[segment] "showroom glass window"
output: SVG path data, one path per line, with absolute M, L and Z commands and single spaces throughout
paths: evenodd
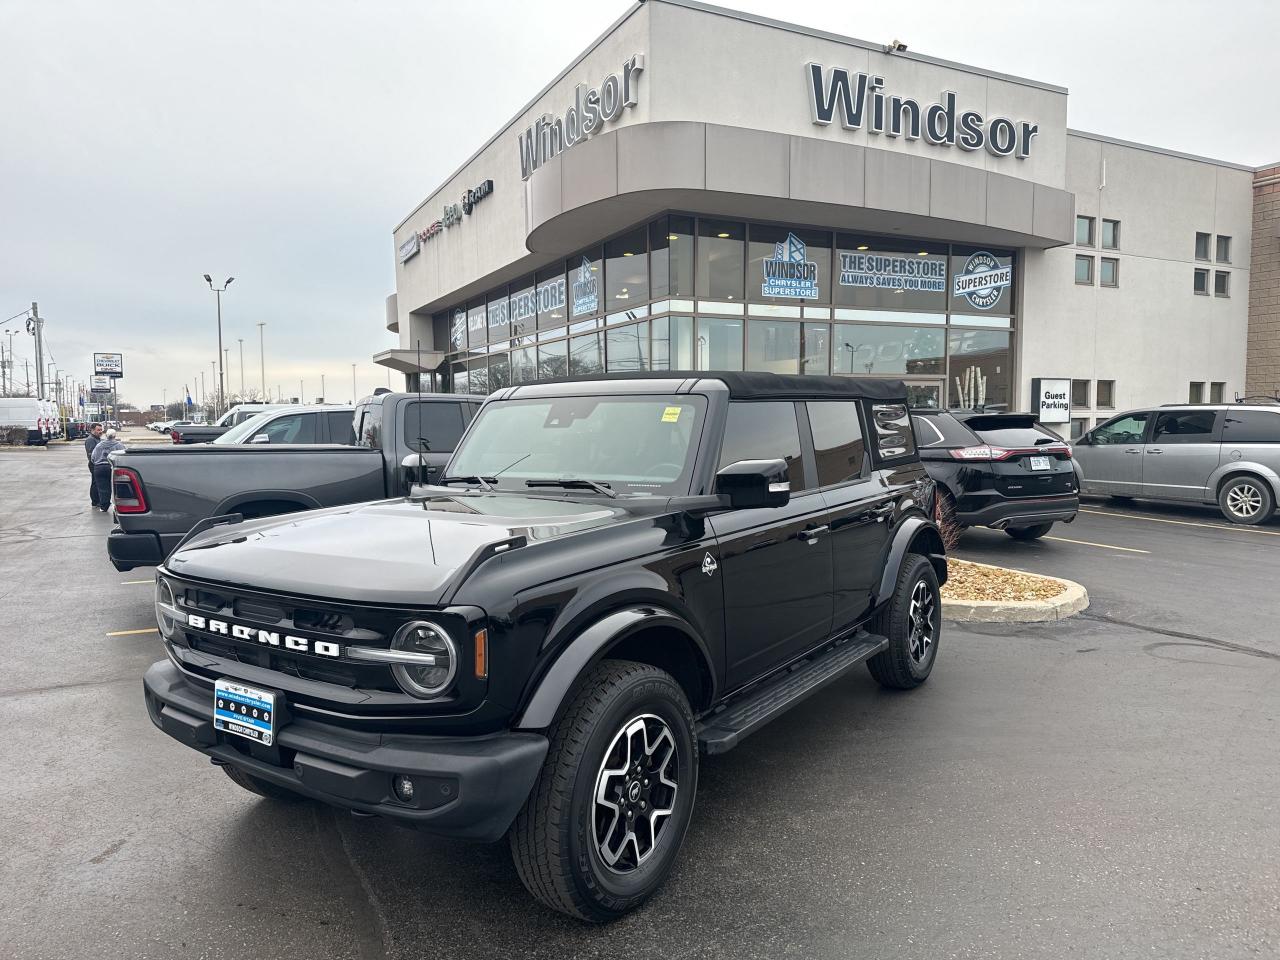
M 538 379 L 546 379 L 566 376 L 568 372 L 568 341 L 561 340 L 550 343 L 540 343 L 537 348 L 537 361 Z
M 811 375 L 826 375 L 829 371 L 831 331 L 830 324 L 805 322 L 803 326 L 801 365 L 801 373 Z
M 941 312 L 947 308 L 947 247 L 943 245 L 849 234 L 838 234 L 835 254 L 833 296 L 835 305 L 876 309 L 894 309 Z
M 651 370 L 695 370 L 693 344 L 693 318 L 689 316 L 656 317 L 651 323 Z
M 509 299 L 508 314 L 511 336 L 517 338 L 530 335 L 535 331 L 537 323 L 536 279 L 531 275 L 512 285 Z
M 949 332 L 950 376 L 948 404 L 950 408 L 970 409 L 979 406 L 989 409 L 1011 409 L 1011 364 L 1010 333 L 1005 331 L 953 329 Z
M 614 313 L 649 301 L 649 287 L 647 241 L 647 230 L 643 226 L 605 243 L 604 257 L 604 313 Z
M 538 379 L 536 347 L 532 346 L 514 347 L 510 355 L 511 382 L 514 384 L 527 383 Z
M 742 301 L 744 286 L 745 225 L 740 222 L 700 219 L 698 223 L 698 238 L 696 253 L 695 293 L 697 297 L 713 300 Z
M 697 369 L 712 371 L 735 371 L 743 369 L 743 318 L 699 317 L 697 321 Z
M 802 330 L 799 322 L 791 320 L 772 320 L 748 319 L 747 324 L 746 357 L 745 369 L 783 374 L 796 374 L 800 372 Z
M 486 303 L 482 300 L 468 305 L 467 312 L 468 345 L 472 348 L 486 345 L 488 341 L 487 330 Z
M 488 357 L 481 357 L 468 361 L 469 393 L 485 396 L 490 392 L 488 385 Z
M 569 376 L 588 376 L 604 372 L 604 360 L 602 351 L 601 336 L 598 332 L 572 338 L 569 342 Z
M 694 231 L 692 217 L 672 215 L 655 220 L 649 227 L 651 274 L 651 295 L 655 300 L 670 297 L 690 297 L 694 295 L 693 275 Z
M 834 324 L 832 360 L 832 373 L 865 376 L 883 375 L 902 376 L 927 375 L 941 375 L 945 373 L 946 331 L 942 328 L 868 324 Z
M 1006 317 L 1012 315 L 1015 299 L 1014 283 L 1016 276 L 1014 252 L 997 248 L 956 246 L 952 248 L 949 309 L 953 313 Z
M 488 334 L 489 342 L 494 343 L 507 340 L 510 336 L 509 309 L 509 301 L 507 291 L 504 287 L 490 293 L 487 306 Z
M 488 390 L 493 391 L 511 385 L 510 356 L 505 353 L 491 355 L 489 359 L 488 374 Z
M 537 326 L 538 330 L 562 327 L 567 323 L 566 277 L 564 265 L 559 262 L 537 272 Z
M 780 226 L 751 224 L 749 230 L 747 277 L 747 299 L 751 302 L 789 304 L 830 303 L 831 235 L 826 232 Z
M 567 264 L 567 295 L 570 317 L 575 320 L 587 317 L 593 317 L 601 312 L 602 297 L 601 248 L 593 247 L 570 258 Z
M 606 348 L 606 363 L 608 372 L 633 372 L 649 370 L 649 321 L 608 328 L 605 334 Z

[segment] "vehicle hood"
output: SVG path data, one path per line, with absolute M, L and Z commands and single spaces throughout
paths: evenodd
M 501 494 L 457 494 L 419 499 L 401 499 L 345 506 L 215 527 L 195 537 L 164 563 L 173 574 L 275 592 L 362 603 L 429 605 L 445 603 L 476 561 L 486 558 L 495 545 L 521 538 L 527 543 L 558 538 L 628 519 L 631 512 L 614 501 L 589 501 Z

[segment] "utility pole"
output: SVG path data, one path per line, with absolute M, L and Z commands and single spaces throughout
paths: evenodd
M 321 400 L 325 398 L 325 376 L 322 372 L 321 377 L 322 386 L 320 396 Z
M 244 355 L 243 350 L 244 338 L 238 338 L 240 357 L 240 397 L 243 402 L 245 393 L 244 370 Z
M 356 391 L 356 364 L 352 362 L 352 404 L 354 404 L 357 398 Z
M 223 355 L 222 332 L 220 299 L 221 295 L 235 278 L 229 276 L 221 288 L 215 287 L 209 274 L 205 274 L 204 278 L 211 289 L 215 292 L 217 303 L 218 359 L 218 394 L 219 398 L 225 397 L 225 384 L 222 366 Z
M 214 368 L 219 367 L 222 355 L 220 350 L 218 357 L 218 361 L 211 361 L 211 384 L 216 383 L 213 401 L 213 417 L 216 419 L 220 412 L 221 398 L 220 388 L 221 386 L 221 374 L 219 370 Z
M 43 400 L 45 390 L 42 339 L 43 320 L 38 316 L 38 302 L 32 302 L 30 316 L 27 322 L 27 330 L 35 338 L 35 363 L 37 371 L 37 397 Z
M 305 404 L 305 392 L 304 381 L 300 378 L 300 385 L 299 402 Z

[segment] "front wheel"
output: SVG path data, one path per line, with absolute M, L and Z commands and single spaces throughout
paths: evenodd
M 927 681 L 935 662 L 941 629 L 941 598 L 937 575 L 929 559 L 916 553 L 907 557 L 899 576 L 895 591 L 888 604 L 873 621 L 872 631 L 888 638 L 889 644 L 887 648 L 867 661 L 868 669 L 875 680 L 882 686 L 894 689 L 911 689 Z
M 1052 522 L 1030 526 L 1013 528 L 1007 528 L 1005 531 L 1007 535 L 1016 540 L 1023 541 L 1032 541 L 1040 538 L 1047 534 L 1053 526 Z
M 643 904 L 659 888 L 672 868 L 691 818 L 697 782 L 698 756 L 691 709 L 682 689 L 669 674 L 652 666 L 628 661 L 605 661 L 586 675 L 578 692 L 549 731 L 551 743 L 544 767 L 510 833 L 509 842 L 517 872 L 529 892 L 544 905 L 582 920 L 601 922 L 617 918 Z
M 1264 480 L 1251 476 L 1242 476 L 1233 479 L 1223 486 L 1219 495 L 1219 503 L 1221 511 L 1228 520 L 1235 523 L 1251 525 L 1261 524 L 1270 519 L 1275 509 L 1275 501 L 1269 486 Z

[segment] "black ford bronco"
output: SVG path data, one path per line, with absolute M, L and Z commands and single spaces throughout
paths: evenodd
M 918 459 L 902 382 L 747 373 L 661 373 L 538 383 L 501 389 L 486 401 L 436 482 L 402 498 L 255 520 L 232 516 L 205 520 L 156 572 L 156 615 L 168 655 L 144 675 L 146 708 L 158 728 L 211 757 L 238 786 L 276 800 L 307 797 L 438 833 L 490 842 L 507 836 L 519 876 L 534 896 L 549 907 L 595 922 L 619 916 L 652 896 L 672 867 L 690 822 L 701 753 L 718 754 L 862 661 L 886 688 L 908 689 L 926 681 L 937 659 L 946 559 L 933 516 L 933 487 Z

